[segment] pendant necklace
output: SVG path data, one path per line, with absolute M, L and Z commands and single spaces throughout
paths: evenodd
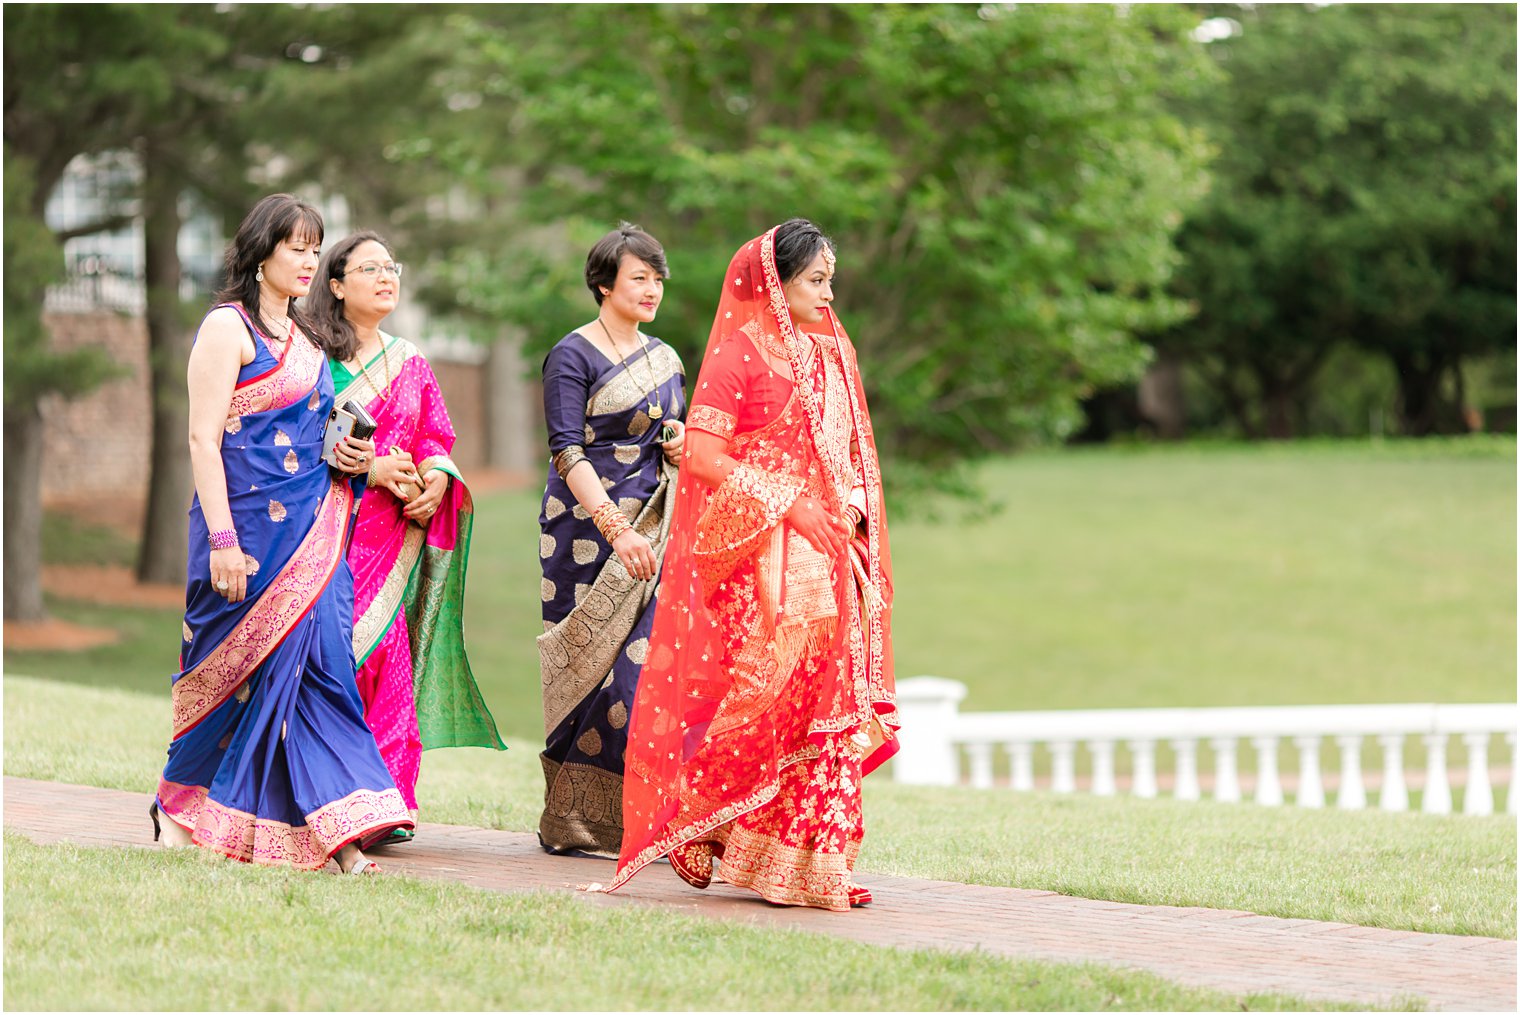
M 662 405 L 656 394 L 658 385 L 642 334 L 635 330 L 640 347 L 645 353 L 645 361 L 649 376 L 650 386 L 645 395 L 647 415 L 652 421 L 661 418 L 663 414 Z M 621 368 L 638 387 L 639 382 L 628 367 L 625 356 L 618 348 L 616 343 L 599 315 L 597 321 L 615 352 L 619 352 Z
M 380 343 L 382 366 L 386 383 L 384 388 L 379 387 L 371 376 L 361 354 L 356 349 L 355 360 L 358 364 L 362 374 L 370 385 L 382 399 L 386 398 L 392 382 L 387 354 L 383 337 Z

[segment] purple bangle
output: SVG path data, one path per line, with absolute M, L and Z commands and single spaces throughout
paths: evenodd
M 218 549 L 235 548 L 239 546 L 237 533 L 235 529 L 210 532 L 208 538 L 211 549 Z

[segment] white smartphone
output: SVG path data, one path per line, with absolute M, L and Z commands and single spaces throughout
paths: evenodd
M 335 448 L 342 439 L 352 433 L 357 417 L 343 409 L 335 407 L 331 412 L 324 433 L 322 459 L 330 465 L 335 467 L 339 465 L 335 455 Z

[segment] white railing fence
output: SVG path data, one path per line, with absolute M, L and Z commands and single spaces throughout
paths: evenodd
M 1049 788 L 1058 794 L 1078 791 L 1078 747 L 1085 744 L 1091 773 L 1083 788 L 1097 796 L 1114 796 L 1119 790 L 1116 757 L 1121 746 L 1129 753 L 1129 792 L 1139 798 L 1159 797 L 1158 748 L 1168 745 L 1174 766 L 1169 780 L 1175 799 L 1200 800 L 1202 793 L 1199 765 L 1200 746 L 1207 744 L 1213 759 L 1212 798 L 1225 802 L 1243 799 L 1237 752 L 1244 741 L 1255 751 L 1254 802 L 1270 806 L 1286 803 L 1278 753 L 1286 741 L 1297 751 L 1296 805 L 1325 807 L 1327 779 L 1321 774 L 1320 749 L 1329 741 L 1340 751 L 1334 805 L 1344 810 L 1368 807 L 1368 780 L 1363 777 L 1363 748 L 1374 739 L 1382 754 L 1377 806 L 1384 811 L 1407 811 L 1412 780 L 1406 778 L 1404 751 L 1409 738 L 1419 738 L 1425 749 L 1421 811 L 1437 814 L 1452 813 L 1452 783 L 1464 784 L 1462 814 L 1485 815 L 1495 811 L 1495 789 L 1490 776 L 1490 745 L 1496 735 L 1504 740 L 1513 773 L 1518 711 L 1515 704 L 1415 704 L 1133 709 L 962 713 L 959 709 L 968 689 L 960 682 L 936 677 L 914 677 L 897 683 L 897 702 L 905 730 L 893 768 L 896 782 L 924 785 L 955 785 L 962 782 L 961 752 L 968 760 L 970 786 L 993 787 L 996 750 L 1006 752 L 1009 788 L 1016 791 L 1034 790 L 1037 747 L 1049 754 Z M 1466 750 L 1465 772 L 1454 778 L 1448 771 L 1448 743 L 1458 736 Z M 1511 773 L 1506 812 L 1517 813 Z

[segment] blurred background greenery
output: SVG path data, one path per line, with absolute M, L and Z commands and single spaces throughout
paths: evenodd
M 622 218 L 641 223 L 667 244 L 673 276 L 657 332 L 681 350 L 694 374 L 723 268 L 737 244 L 794 213 L 815 218 L 840 245 L 840 313 L 859 347 L 896 504 L 919 512 L 957 493 L 985 506 L 999 497 L 975 463 L 1031 447 L 1090 442 L 1450 434 L 1515 427 L 1515 9 L 1508 5 L 113 5 L 5 7 L 5 610 L 8 620 L 40 616 L 42 403 L 82 394 L 123 368 L 100 349 L 61 345 L 43 323 L 49 293 L 84 269 L 61 253 L 89 235 L 129 234 L 140 247 L 154 430 L 146 521 L 134 558 L 143 580 L 183 579 L 183 356 L 217 270 L 184 255 L 192 224 L 209 219 L 212 250 L 262 193 L 292 189 L 352 226 L 379 225 L 409 264 L 409 294 L 438 329 L 493 344 L 512 334 L 519 372 L 534 373 L 543 350 L 588 313 L 580 266 L 589 243 Z M 109 178 L 89 220 L 50 225 L 47 202 L 82 159 Z

